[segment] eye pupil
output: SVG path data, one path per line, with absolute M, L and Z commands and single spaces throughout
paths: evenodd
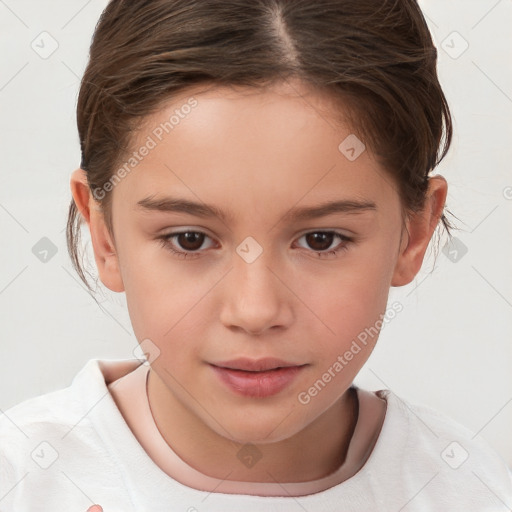
M 312 249 L 320 251 L 328 249 L 332 245 L 332 241 L 334 234 L 326 232 L 318 232 L 316 233 L 311 233 L 306 235 L 308 244 Z M 326 244 L 325 242 L 329 242 Z M 317 245 L 320 244 L 320 246 Z
M 179 244 L 183 249 L 187 250 L 191 250 L 191 251 L 199 249 L 203 243 L 204 239 L 204 235 L 200 233 L 196 232 L 187 232 L 178 234 Z

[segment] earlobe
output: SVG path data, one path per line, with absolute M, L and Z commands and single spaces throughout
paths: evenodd
M 423 210 L 410 214 L 406 220 L 404 230 L 402 234 L 402 242 L 391 282 L 391 286 L 403 286 L 408 284 L 412 281 L 419 271 L 423 262 L 425 253 L 432 236 L 442 214 L 446 199 L 447 191 L 447 181 L 441 176 L 436 176 L 429 179 L 429 187 L 427 193 Z
M 85 171 L 82 169 L 77 169 L 72 174 L 70 182 L 71 191 L 77 208 L 80 213 L 87 223 L 89 227 L 94 254 L 95 261 L 98 269 L 99 276 L 103 284 L 112 291 L 119 292 L 124 291 L 124 286 L 121 275 L 117 253 L 114 243 L 107 227 L 103 213 L 99 205 L 90 192 Z

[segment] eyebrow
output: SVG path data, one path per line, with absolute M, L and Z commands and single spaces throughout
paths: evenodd
M 213 205 L 209 205 L 205 203 L 199 203 L 184 199 L 168 197 L 158 199 L 154 199 L 154 196 L 149 196 L 137 202 L 137 208 L 148 211 L 171 212 L 183 213 L 204 218 L 211 217 L 217 217 L 225 222 L 233 219 L 232 213 L 228 212 L 227 213 Z M 376 204 L 370 201 L 350 200 L 333 200 L 315 206 L 299 207 L 293 207 L 282 217 L 281 221 L 302 221 L 321 217 L 336 213 L 357 214 L 377 210 Z

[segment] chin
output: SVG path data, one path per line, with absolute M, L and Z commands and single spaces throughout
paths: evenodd
M 219 429 L 216 424 L 216 430 L 218 434 L 230 440 L 240 444 L 270 444 L 286 440 L 298 433 L 304 426 L 297 424 L 291 426 L 290 421 L 293 421 L 293 415 L 287 416 L 281 412 L 278 416 L 277 414 L 272 418 L 264 419 L 255 415 L 249 418 L 240 419 L 235 417 L 229 422 L 224 421 L 222 425 L 227 430 Z

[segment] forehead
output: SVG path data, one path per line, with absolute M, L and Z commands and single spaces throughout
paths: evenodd
M 182 92 L 145 119 L 133 141 L 132 151 L 146 154 L 137 160 L 126 179 L 113 192 L 132 204 L 146 196 L 172 191 L 196 200 L 208 195 L 210 204 L 217 198 L 223 202 L 235 203 L 238 195 L 246 197 L 248 203 L 268 203 L 298 201 L 301 197 L 338 191 L 338 195 L 363 198 L 382 191 L 382 179 L 394 189 L 391 179 L 375 161 L 367 148 L 355 159 L 347 158 L 345 141 L 358 143 L 349 125 L 343 122 L 343 106 L 328 95 L 317 91 L 301 83 L 288 82 L 264 89 L 241 87 L 198 87 Z M 144 146 L 151 148 L 143 151 Z
M 242 86 L 197 86 L 181 92 L 161 104 L 157 112 L 146 117 L 134 137 L 134 146 L 142 142 L 150 134 L 158 144 L 167 142 L 171 143 L 170 139 L 180 137 L 187 138 L 189 143 L 195 142 L 204 145 L 216 137 L 215 143 L 218 144 L 223 135 L 231 139 L 233 148 L 249 138 L 252 144 L 284 141 L 294 136 L 303 135 L 309 137 L 312 143 L 324 139 L 328 131 L 335 137 L 334 143 L 348 127 L 345 117 L 346 106 L 325 91 L 318 90 L 309 85 L 299 81 L 286 81 L 262 88 Z

